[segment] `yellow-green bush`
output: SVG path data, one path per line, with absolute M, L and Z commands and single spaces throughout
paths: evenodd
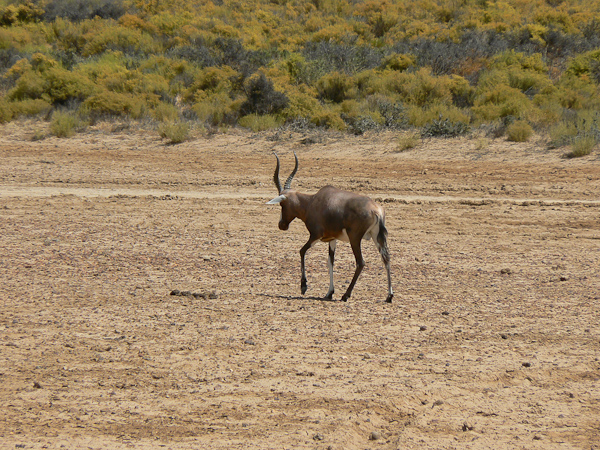
M 402 54 L 394 53 L 385 57 L 382 64 L 382 69 L 388 69 L 396 71 L 403 71 L 416 64 L 416 56 L 409 54 Z
M 179 116 L 179 112 L 177 108 L 173 105 L 168 103 L 162 102 L 158 102 L 151 111 L 151 115 L 157 120 L 161 122 L 174 122 Z
M 279 127 L 282 123 L 281 119 L 274 115 L 269 114 L 265 115 L 252 114 L 241 117 L 238 122 L 240 126 L 251 129 L 254 132 L 258 132 L 267 130 Z
M 448 120 L 449 122 L 454 124 L 459 123 L 470 124 L 470 116 L 462 109 L 452 105 L 448 105 L 437 103 L 424 108 L 416 106 L 411 106 L 408 110 L 408 123 L 415 127 L 422 127 L 430 123 L 435 120 Z
M 416 147 L 419 143 L 420 137 L 419 133 L 412 131 L 403 132 L 398 138 L 396 150 L 398 152 L 403 152 L 411 149 Z
M 334 103 L 340 103 L 345 100 L 356 97 L 357 93 L 355 82 L 353 78 L 339 72 L 332 72 L 332 73 L 325 75 L 318 80 L 316 84 L 316 88 L 321 98 Z
M 159 127 L 159 133 L 162 138 L 168 139 L 170 144 L 178 144 L 183 142 L 189 138 L 190 128 L 189 124 L 185 122 L 174 121 L 170 121 L 161 123 Z
M 535 107 L 532 101 L 522 92 L 518 89 L 505 85 L 500 85 L 487 91 L 478 93 L 472 110 L 475 121 L 480 122 L 491 122 L 499 118 L 511 116 L 517 118 L 525 118 Z
M 310 119 L 313 124 L 317 126 L 322 127 L 330 128 L 336 130 L 342 130 L 346 129 L 346 125 L 340 116 L 339 112 L 334 109 L 335 108 L 324 107 L 312 115 Z
M 47 101 L 43 99 L 23 99 L 25 100 L 14 101 L 10 103 L 10 107 L 12 112 L 12 117 L 25 116 L 34 116 L 39 115 L 46 114 L 52 109 L 52 105 Z
M 239 110 L 242 100 L 235 100 L 230 98 L 228 94 L 224 93 L 204 93 L 193 106 L 192 108 L 200 121 L 216 126 L 222 123 L 233 124 L 237 118 Z
M 3 97 L 1 98 L 0 99 L 0 123 L 4 123 L 8 122 L 12 119 L 13 115 L 13 111 L 10 104 L 8 103 L 4 97 Z
M 509 124 L 506 130 L 508 141 L 519 142 L 527 142 L 533 133 L 533 129 L 525 120 L 519 120 Z
M 455 83 L 453 77 L 447 76 L 434 76 L 429 68 L 422 68 L 412 73 L 405 72 L 389 74 L 387 78 L 388 84 L 388 89 L 399 94 L 404 102 L 421 107 L 435 103 L 439 103 L 452 104 L 452 88 Z
M 148 53 L 157 53 L 161 51 L 161 46 L 149 35 L 141 30 L 128 28 L 118 25 L 105 25 L 99 24 L 99 29 L 89 33 L 87 41 L 83 47 L 82 52 L 83 56 L 88 57 L 101 54 L 107 50 L 128 51 Z
M 108 91 L 104 91 L 93 95 L 86 99 L 83 103 L 83 110 L 87 113 L 94 115 L 98 115 L 129 116 L 133 118 L 139 118 L 148 110 L 143 97 L 134 95 Z
M 209 67 L 199 71 L 195 74 L 195 78 L 191 85 L 183 93 L 183 97 L 185 101 L 203 102 L 203 99 L 214 94 L 221 93 L 228 94 L 237 88 L 241 82 L 241 77 L 239 72 L 228 66 L 222 66 L 220 67 Z
M 54 135 L 61 138 L 67 138 L 73 136 L 82 123 L 79 117 L 74 112 L 66 112 L 56 111 L 52 114 L 52 118 L 50 124 L 50 132 Z

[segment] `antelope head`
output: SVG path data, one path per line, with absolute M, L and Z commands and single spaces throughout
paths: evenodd
M 280 204 L 281 208 L 281 217 L 278 225 L 281 230 L 286 230 L 289 228 L 289 224 L 297 217 L 303 217 L 303 213 L 298 209 L 302 209 L 299 200 L 297 191 L 291 190 L 291 183 L 298 170 L 299 165 L 297 156 L 294 151 L 295 161 L 295 167 L 285 182 L 284 186 L 282 187 L 279 179 L 280 163 L 278 156 L 274 152 L 277 162 L 273 179 L 274 183 L 278 190 L 279 195 L 266 203 L 269 204 Z

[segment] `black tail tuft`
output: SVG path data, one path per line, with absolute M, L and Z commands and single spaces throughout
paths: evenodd
M 387 238 L 388 232 L 383 219 L 379 217 L 379 231 L 377 237 L 377 241 L 379 249 L 380 254 L 385 264 L 388 264 L 390 260 L 389 252 L 387 244 Z

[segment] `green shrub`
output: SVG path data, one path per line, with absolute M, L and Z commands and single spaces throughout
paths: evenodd
M 582 157 L 590 154 L 597 143 L 596 139 L 592 136 L 579 136 L 574 139 L 571 147 L 571 151 L 565 155 L 570 158 Z
M 13 111 L 10 104 L 3 98 L 1 98 L 0 101 L 0 123 L 4 123 L 8 122 L 12 119 L 13 115 Z
M 533 129 L 527 122 L 522 120 L 519 120 L 509 124 L 506 130 L 508 141 L 519 142 L 527 142 L 533 133 Z
M 470 129 L 468 124 L 464 122 L 452 122 L 450 119 L 446 118 L 445 119 L 441 117 L 432 121 L 424 126 L 421 133 L 422 137 L 457 137 L 468 133 Z
M 413 73 L 405 72 L 400 73 L 394 72 L 387 76 L 387 89 L 393 92 L 397 92 L 406 103 L 421 107 L 436 103 L 452 104 L 452 88 L 455 83 L 453 78 L 448 76 L 436 76 L 431 73 L 431 69 L 427 68 L 422 68 Z
M 346 126 L 345 122 L 341 118 L 339 113 L 333 109 L 327 108 L 322 108 L 314 114 L 311 118 L 311 123 L 319 127 L 329 128 L 337 130 L 345 130 Z
M 140 96 L 136 96 L 129 94 L 118 93 L 109 91 L 105 91 L 91 96 L 84 101 L 83 106 L 85 111 L 97 116 L 109 115 L 118 116 L 129 116 L 133 118 L 140 118 L 146 109 L 144 98 Z
M 251 114 L 241 117 L 238 122 L 240 126 L 251 129 L 254 132 L 258 132 L 267 130 L 279 127 L 283 122 L 274 115 L 265 115 Z
M 532 101 L 522 92 L 518 89 L 505 85 L 500 85 L 491 89 L 479 93 L 475 100 L 475 103 L 472 109 L 473 115 L 476 121 L 489 122 L 506 117 L 525 118 L 535 107 Z
M 410 67 L 416 65 L 416 56 L 409 54 L 403 54 L 393 53 L 385 57 L 381 67 L 384 69 L 388 69 L 396 71 L 404 71 Z
M 45 81 L 41 75 L 32 71 L 27 71 L 20 76 L 16 82 L 14 87 L 8 91 L 7 97 L 12 100 L 38 99 L 42 97 L 46 90 L 46 85 Z
M 236 101 L 232 99 L 225 93 L 209 94 L 202 98 L 198 103 L 194 104 L 192 108 L 200 121 L 215 126 L 222 124 L 226 124 L 231 125 L 235 124 L 239 115 L 239 111 L 240 101 Z
M 10 103 L 10 108 L 11 108 L 13 117 L 24 116 L 34 116 L 39 115 L 46 114 L 52 109 L 52 105 L 45 100 L 41 99 L 27 99 L 20 101 L 15 101 Z
M 397 144 L 397 149 L 396 147 L 397 152 L 403 152 L 415 148 L 418 144 L 421 137 L 419 133 L 415 132 L 407 132 L 401 134 L 398 139 Z
M 159 133 L 162 138 L 168 139 L 170 144 L 177 144 L 183 142 L 189 138 L 190 130 L 189 124 L 185 122 L 180 122 L 174 121 L 172 122 L 167 122 L 160 124 L 159 129 Z
M 178 109 L 174 105 L 164 102 L 160 102 L 152 109 L 151 114 L 155 119 L 161 122 L 173 122 L 179 117 L 179 113 Z
M 50 127 L 51 134 L 61 138 L 67 138 L 73 136 L 78 129 L 82 126 L 82 122 L 76 114 L 71 112 L 67 112 L 55 111 L 52 116 Z
M 317 81 L 316 88 L 321 99 L 333 102 L 334 103 L 340 103 L 344 100 L 354 98 L 356 95 L 356 90 L 354 80 L 350 77 L 339 72 L 333 72 L 322 77 Z
M 260 115 L 277 113 L 286 108 L 289 103 L 288 97 L 283 93 L 275 90 L 272 81 L 268 79 L 262 72 L 258 77 L 250 79 L 246 88 L 247 100 L 240 106 L 240 114 L 245 115 L 256 113 Z
M 468 125 L 470 122 L 470 117 L 463 109 L 443 104 L 434 104 L 424 108 L 413 106 L 408 109 L 407 114 L 409 124 L 415 127 L 422 127 L 433 122 L 435 120 L 447 120 L 451 123 L 456 123 L 461 122 Z

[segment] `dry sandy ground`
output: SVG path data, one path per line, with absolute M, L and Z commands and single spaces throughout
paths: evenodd
M 597 152 L 582 159 L 563 159 L 561 150 L 548 150 L 542 140 L 519 144 L 481 138 L 428 141 L 404 153 L 394 152 L 396 135 L 349 136 L 288 133 L 256 135 L 238 132 L 195 139 L 180 145 L 165 145 L 153 131 L 125 128 L 116 133 L 106 124 L 69 139 L 30 139 L 44 123 L 20 122 L 0 127 L 0 448 L 345 449 L 600 449 L 600 160 Z M 316 245 L 307 255 L 309 292 L 300 296 L 299 250 L 309 236 L 299 220 L 286 232 L 278 231 L 279 207 L 263 204 L 277 194 L 271 180 L 274 167 L 273 149 L 282 157 L 282 179 L 291 171 L 294 149 L 302 161 L 295 186 L 309 193 L 328 183 L 370 195 L 386 206 L 396 298 L 387 305 L 385 271 L 371 242 L 364 242 L 367 265 L 348 303 L 321 301 L 327 289 L 326 244 Z M 350 280 L 355 266 L 348 245 L 338 245 L 335 280 L 337 300 Z M 196 295 L 169 295 L 174 289 Z

